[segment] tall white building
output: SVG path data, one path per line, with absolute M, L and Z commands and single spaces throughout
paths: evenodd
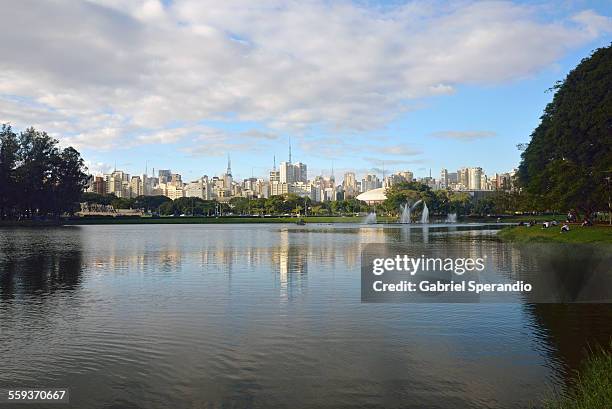
M 414 176 L 413 172 L 409 171 L 400 171 L 402 172 L 398 172 L 398 175 L 403 178 L 406 182 L 411 182 L 414 180 Z
M 342 186 L 345 194 L 345 198 L 355 197 L 359 193 L 356 177 L 354 172 L 345 172 Z
M 440 186 L 441 188 L 445 188 L 449 187 L 450 183 L 449 182 L 448 170 L 446 169 L 442 169 L 440 175 Z
M 362 192 L 367 192 L 367 191 L 382 187 L 382 183 L 381 182 L 377 176 L 373 174 L 370 174 L 365 176 L 362 180 L 361 186 L 362 188 Z
M 295 179 L 294 166 L 289 162 L 281 162 L 279 168 L 280 183 L 292 183 L 296 181 Z
M 185 189 L 185 193 L 187 197 L 196 197 L 200 198 L 204 200 L 211 200 L 212 194 L 207 175 L 203 177 L 186 185 Z
M 131 197 L 135 197 L 144 195 L 144 188 L 141 177 L 139 176 L 132 176 L 130 183 Z
M 482 168 L 478 167 L 474 167 L 476 168 L 469 168 L 469 170 L 468 189 L 473 190 L 481 190 L 482 188 L 481 182 L 482 176 Z

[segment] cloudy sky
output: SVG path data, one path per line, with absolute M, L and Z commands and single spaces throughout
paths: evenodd
M 333 163 L 336 174 L 350 169 L 363 173 L 373 169 L 412 170 L 418 175 L 438 174 L 441 167 L 481 166 L 489 173 L 513 169 L 520 158 L 515 144 L 527 141 L 546 103 L 553 97 L 546 91 L 594 49 L 609 44 L 612 39 L 612 9 L 607 1 L 496 2 L 448 1 L 385 2 L 365 1 L 98 0 L 86 1 L 0 0 L 3 17 L 0 27 L 0 122 L 10 122 L 18 131 L 32 125 L 79 149 L 93 172 L 110 170 L 114 165 L 131 173 L 142 173 L 145 168 L 169 168 L 184 174 L 184 180 L 223 172 L 229 153 L 235 177 L 263 176 L 272 165 L 274 154 L 278 161 L 287 160 L 287 144 L 291 137 L 294 159 L 308 163 L 311 176 L 329 173 Z

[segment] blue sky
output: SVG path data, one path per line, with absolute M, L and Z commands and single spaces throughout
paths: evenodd
M 417 176 L 438 175 L 441 167 L 453 170 L 463 166 L 482 166 L 489 175 L 516 167 L 521 156 L 515 145 L 527 141 L 552 93 L 544 92 L 594 49 L 610 44 L 612 31 L 611 8 L 603 1 L 531 2 L 328 2 L 234 1 L 226 2 L 141 0 L 128 3 L 116 0 L 97 0 L 70 6 L 51 2 L 16 2 L 8 7 L 15 18 L 0 27 L 0 44 L 12 58 L 0 60 L 0 120 L 20 129 L 33 125 L 56 136 L 64 144 L 77 146 L 94 174 L 117 167 L 132 173 L 168 168 L 183 174 L 186 180 L 223 173 L 230 153 L 234 175 L 240 178 L 266 175 L 276 154 L 277 162 L 287 159 L 288 138 L 292 141 L 293 160 L 308 163 L 310 175 L 329 174 L 333 165 L 337 177 L 349 169 L 358 172 L 412 170 Z M 40 18 L 57 23 L 26 31 L 19 28 Z

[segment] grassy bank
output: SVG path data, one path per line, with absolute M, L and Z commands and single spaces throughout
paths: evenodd
M 612 353 L 609 351 L 600 350 L 589 357 L 583 368 L 577 375 L 575 382 L 569 389 L 566 395 L 557 399 L 546 402 L 544 406 L 547 409 L 603 409 L 612 407 Z
M 67 220 L 64 224 L 69 225 L 93 225 L 116 224 L 236 224 L 259 223 L 296 223 L 299 218 L 293 217 L 228 217 L 171 217 L 149 218 L 84 218 Z M 310 216 L 300 218 L 307 223 L 361 223 L 365 217 L 346 216 L 348 217 L 336 216 Z M 379 217 L 378 221 L 382 222 L 391 220 L 391 218 Z
M 603 242 L 612 243 L 612 227 L 605 225 L 598 225 L 590 227 L 582 227 L 579 225 L 570 225 L 570 232 L 560 233 L 560 225 L 546 229 L 542 229 L 540 225 L 536 225 L 529 227 L 521 226 L 504 228 L 498 232 L 498 237 L 508 241 L 523 242 L 552 242 L 575 243 L 584 243 Z
M 559 214 L 560 215 L 509 215 L 477 216 L 468 216 L 466 219 L 467 221 L 472 220 L 479 221 L 492 222 L 496 221 L 499 216 L 502 222 L 526 222 L 533 221 L 540 222 L 556 220 L 556 221 L 561 222 L 566 220 L 567 216 Z

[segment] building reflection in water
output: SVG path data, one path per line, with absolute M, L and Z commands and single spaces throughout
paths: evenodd
M 308 255 L 311 250 L 310 246 L 302 244 L 298 245 L 292 243 L 292 238 L 288 229 L 282 229 L 279 233 L 279 239 L 278 246 L 271 249 L 272 252 L 271 257 L 273 266 L 277 266 L 279 287 L 280 287 L 280 295 L 282 299 L 289 300 L 297 295 L 302 293 L 307 284 L 308 264 Z

